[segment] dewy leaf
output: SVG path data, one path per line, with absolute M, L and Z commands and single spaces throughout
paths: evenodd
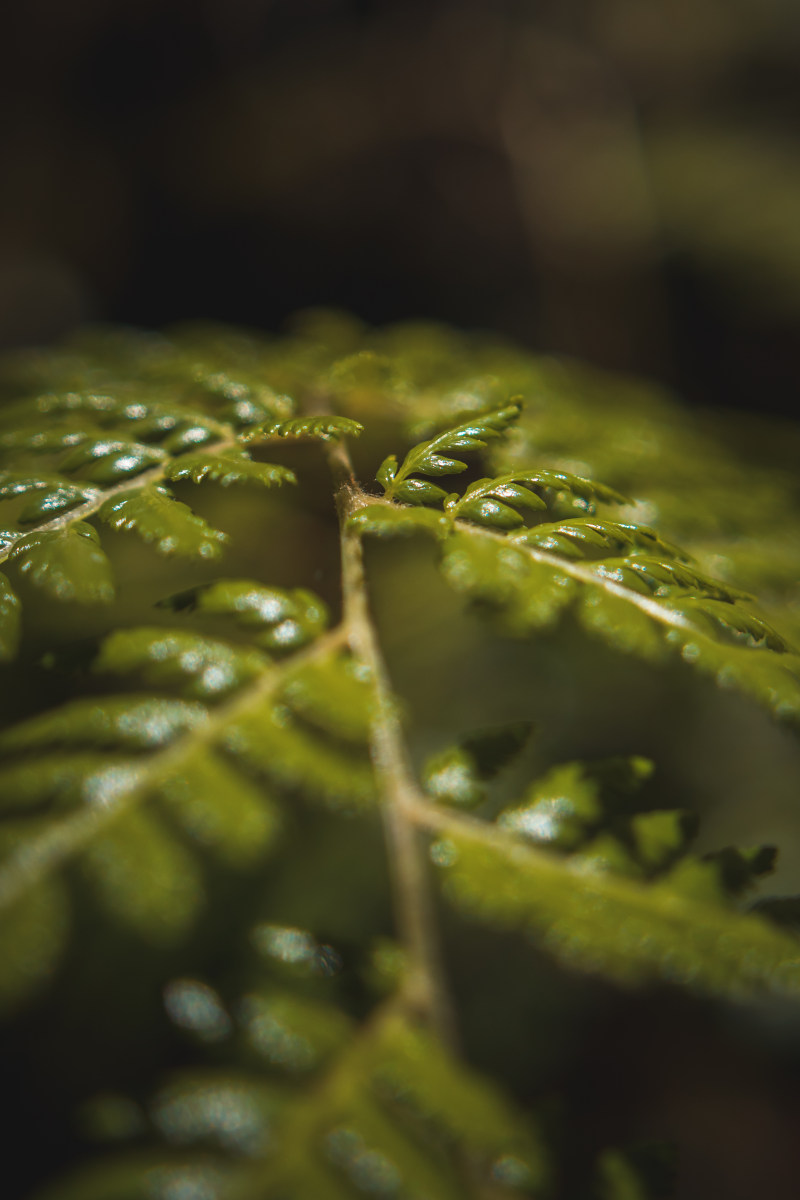
M 386 459 L 379 472 L 379 481 L 384 488 L 387 498 L 413 503 L 434 502 L 447 494 L 433 485 L 408 477 L 414 474 L 437 475 L 459 473 L 466 469 L 466 464 L 457 459 L 450 458 L 448 451 L 484 449 L 489 439 L 498 437 L 519 417 L 521 409 L 517 401 L 482 414 L 414 447 L 406 456 L 402 464 L 395 470 L 392 459 Z
M 98 511 L 98 518 L 118 531 L 134 532 L 147 543 L 153 543 L 158 553 L 165 555 L 176 554 L 206 559 L 219 557 L 228 538 L 226 534 L 212 527 L 186 505 L 176 500 L 166 487 L 152 485 L 110 497 Z
M 267 440 L 274 438 L 309 438 L 329 442 L 336 441 L 345 436 L 358 437 L 363 431 L 364 427 L 360 422 L 344 416 L 326 415 L 320 416 L 299 417 L 281 421 L 263 424 L 243 434 L 241 440 L 246 443 Z
M 300 588 L 290 590 L 267 586 L 252 580 L 221 580 L 215 583 L 194 587 L 160 602 L 162 606 L 177 610 L 230 618 L 233 625 L 256 632 L 256 644 L 274 653 L 283 653 L 300 648 L 316 638 L 327 626 L 329 618 L 327 608 L 321 600 L 308 590 Z
M 18 521 L 21 525 L 30 524 L 57 516 L 74 508 L 98 495 L 96 489 L 87 488 L 70 485 L 61 485 L 43 491 L 26 505 L 19 514 Z
M 71 487 L 71 482 L 58 476 L 8 471 L 1 471 L 0 476 L 0 499 L 7 499 L 19 495 L 25 495 L 39 491 L 49 492 L 60 488 Z
M 165 477 L 172 481 L 188 480 L 197 484 L 206 481 L 219 483 L 223 488 L 233 484 L 256 484 L 267 487 L 296 482 L 296 475 L 288 468 L 275 464 L 256 462 L 243 450 L 231 449 L 219 454 L 186 454 L 173 461 L 166 469 Z
M 0 735 L 0 753 L 10 753 L 57 745 L 106 747 L 139 750 L 151 749 L 166 744 L 183 731 L 197 727 L 207 719 L 206 707 L 198 703 L 160 698 L 106 698 L 102 702 L 95 698 L 74 700 L 53 711 L 19 724 Z
M 205 445 L 215 440 L 219 435 L 220 430 L 212 424 L 194 420 L 189 420 L 178 425 L 164 440 L 162 444 L 164 450 L 174 454 L 181 454 L 193 447 Z
M 653 763 L 641 757 L 615 758 L 590 763 L 576 762 L 558 765 L 547 772 L 529 788 L 522 802 L 508 807 L 499 815 L 500 826 L 537 844 L 572 850 L 611 818 L 640 809 L 639 789 L 653 771 Z
M 18 564 L 19 573 L 58 599 L 83 603 L 110 603 L 114 596 L 114 586 L 110 564 L 99 543 L 99 537 L 95 529 L 84 522 L 76 522 L 71 526 L 56 530 L 31 533 L 17 541 L 9 553 L 9 559 Z
M 386 505 L 373 504 L 362 507 L 350 518 L 349 527 L 361 533 L 371 534 L 381 537 L 389 537 L 399 535 L 409 535 L 420 532 L 430 533 L 436 536 L 443 536 L 449 531 L 447 519 L 439 513 L 423 508 L 402 508 Z
M 167 456 L 164 450 L 142 444 L 104 439 L 82 443 L 64 457 L 59 465 L 62 471 L 76 474 L 92 483 L 109 484 L 132 477 L 151 467 L 162 463 Z
M 642 554 L 653 554 L 665 558 L 685 559 L 685 555 L 677 547 L 666 541 L 648 526 L 622 523 L 605 520 L 576 519 L 562 522 L 540 524 L 523 533 L 525 544 L 547 551 L 551 551 L 562 557 L 578 559 L 598 559 L 618 555 L 632 556 Z

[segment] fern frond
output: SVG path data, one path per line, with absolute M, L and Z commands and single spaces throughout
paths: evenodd
M 197 916 L 204 902 L 203 874 L 193 854 L 169 828 L 173 823 L 197 846 L 232 864 L 245 864 L 270 848 L 282 822 L 267 785 L 352 811 L 373 802 L 374 787 L 367 749 L 370 683 L 356 665 L 322 640 L 305 651 L 311 659 L 276 666 L 255 648 L 234 647 L 192 633 L 155 627 L 115 633 L 105 639 L 92 665 L 95 671 L 133 671 L 165 688 L 188 692 L 194 699 L 135 695 L 78 698 L 0 734 L 0 810 L 7 814 L 6 832 L 21 840 L 25 852 L 0 858 L 0 908 L 12 911 L 73 858 L 109 914 L 154 944 L 180 936 Z M 259 640 L 266 619 L 268 638 L 282 622 L 292 625 L 281 647 L 284 653 L 319 637 L 325 613 L 320 601 L 300 588 L 293 594 L 235 581 L 228 591 L 224 580 L 199 594 L 205 598 L 212 589 L 212 609 L 242 613 Z M 207 703 L 225 693 L 232 697 L 212 710 Z M 153 880 L 145 888 L 138 876 L 153 870 Z
M 800 995 L 800 955 L 793 902 L 752 896 L 776 860 L 772 846 L 693 850 L 705 799 L 678 786 L 689 750 L 654 735 L 646 749 L 669 768 L 650 783 L 651 760 L 630 755 L 631 729 L 617 726 L 615 703 L 585 730 L 588 704 L 547 695 L 547 673 L 497 693 L 483 684 L 500 639 L 451 614 L 466 605 L 501 635 L 541 639 L 563 621 L 575 629 L 555 643 L 566 689 L 588 632 L 647 661 L 648 688 L 671 659 L 685 663 L 680 687 L 692 688 L 692 669 L 751 695 L 776 716 L 800 723 L 800 666 L 792 604 L 797 539 L 773 552 L 764 530 L 793 531 L 790 488 L 779 472 L 739 462 L 663 399 L 486 340 L 419 325 L 371 333 L 346 316 L 304 317 L 286 338 L 267 339 L 209 326 L 155 336 L 92 330 L 59 349 L 16 358 L 0 417 L 0 561 L 0 657 L 9 660 L 21 640 L 21 666 L 7 667 L 6 724 L 0 736 L 0 1005 L 8 1013 L 39 997 L 19 1028 L 35 1037 L 39 1011 L 78 1046 L 113 1037 L 115 1049 L 87 1072 L 53 1059 L 65 1105 L 99 1086 L 113 1095 L 93 1106 L 130 1139 L 128 1148 L 37 1194 L 41 1200 L 150 1200 L 154 1198 L 352 1200 L 365 1194 L 447 1200 L 576 1194 L 593 1179 L 598 1196 L 646 1195 L 657 1161 L 632 1149 L 581 1149 L 568 1107 L 562 1144 L 505 1091 L 540 1107 L 558 1041 L 582 1045 L 580 972 L 625 985 L 659 983 L 716 996 Z M 393 536 L 428 537 L 453 599 L 426 585 L 412 546 L 393 558 Z M 250 457 L 250 446 L 316 440 L 294 471 Z M 157 591 L 128 586 L 141 561 L 113 532 L 132 532 L 170 561 L 150 556 Z M 379 464 L 380 497 L 359 484 L 346 441 L 363 433 L 358 460 L 376 463 L 391 445 L 412 448 Z M 237 531 L 246 535 L 232 578 L 210 578 L 210 565 Z M 156 1055 L 165 1038 L 160 993 L 182 1071 L 159 1079 Z M 533 781 L 522 779 L 532 710 L 542 731 Z M 85 615 L 60 601 L 111 605 L 115 585 L 103 542 L 118 564 L 120 606 Z M 285 502 L 256 494 L 302 478 L 317 475 Z M 423 728 L 418 699 L 429 687 L 436 728 Z M 341 554 L 341 605 L 331 570 L 334 538 Z M 200 516 L 185 499 L 209 481 Z M 583 1155 L 574 1175 L 558 1165 L 565 1153 Z M 416 640 L 423 618 L 437 627 L 430 643 Z M 393 664 L 414 686 L 392 690 Z M 737 584 L 741 583 L 766 597 L 763 612 Z M 477 451 L 477 469 L 451 491 Z M 36 1063 L 56 1051 L 50 1033 Z M 442 922 L 436 887 L 452 911 Z M 57 993 L 72 988 L 62 1016 Z
M 659 662 L 670 651 L 677 651 L 685 662 L 716 677 L 722 685 L 743 689 L 782 718 L 796 722 L 800 716 L 800 654 L 762 619 L 737 603 L 746 593 L 706 577 L 680 562 L 636 554 L 623 559 L 594 557 L 590 562 L 562 556 L 558 548 L 541 549 L 528 535 L 536 530 L 504 535 L 460 525 L 450 529 L 444 519 L 425 517 L 411 509 L 397 510 L 386 506 L 366 505 L 351 517 L 351 526 L 359 532 L 384 536 L 416 532 L 431 534 L 439 541 L 442 575 L 455 590 L 498 615 L 506 629 L 519 636 L 537 629 L 547 629 L 572 610 L 583 626 L 620 649 Z
M 71 526 L 56 530 L 29 533 L 14 543 L 8 554 L 9 560 L 17 565 L 20 574 L 55 598 L 88 604 L 99 603 L 108 604 L 114 599 L 115 589 L 110 562 L 101 547 L 99 535 L 93 527 L 82 521 L 77 521 Z
M 57 600 L 107 604 L 115 594 L 110 568 L 91 522 L 95 518 L 115 529 L 133 531 L 160 552 L 204 559 L 217 557 L 228 538 L 171 495 L 165 482 L 210 479 L 224 484 L 250 482 L 269 487 L 296 481 L 288 468 L 252 461 L 246 451 L 235 444 L 236 430 L 288 413 L 292 403 L 261 384 L 257 388 L 219 377 L 198 389 L 198 364 L 180 353 L 164 355 L 165 343 L 145 366 L 129 375 L 84 362 L 79 354 L 69 361 L 76 388 L 46 390 L 10 404 L 0 414 L 0 501 L 28 495 L 29 501 L 13 514 L 18 528 L 8 530 L 0 555 L 18 563 L 22 572 Z M 14 652 L 13 619 L 8 612 L 2 649 L 7 658 Z M 126 350 L 131 367 L 144 345 L 134 337 Z M 125 342 L 113 341 L 115 355 Z M 25 526 L 39 526 L 26 537 Z
M 518 535 L 525 543 L 539 549 L 556 553 L 560 557 L 587 560 L 619 556 L 624 558 L 641 555 L 656 555 L 663 559 L 686 561 L 687 556 L 680 548 L 666 541 L 649 526 L 622 523 L 605 520 L 576 519 L 569 521 L 538 525 Z
M 183 731 L 194 728 L 206 718 L 205 708 L 197 702 L 144 697 L 106 698 L 102 706 L 93 698 L 74 700 L 51 713 L 46 713 L 19 724 L 0 736 L 0 755 L 62 745 L 95 747 L 134 751 L 152 749 L 168 744 Z
M 45 490 L 22 508 L 17 519 L 20 525 L 34 524 L 65 513 L 95 498 L 98 494 L 94 489 L 72 485 L 56 485 Z
M 164 450 L 139 443 L 105 439 L 83 442 L 67 454 L 59 463 L 61 471 L 72 474 L 93 483 L 109 485 L 134 476 L 165 461 L 168 456 Z
M 360 681 L 345 662 L 329 661 L 321 667 L 328 689 L 315 695 L 309 692 L 309 677 L 307 671 L 299 675 L 289 673 L 286 683 L 276 697 L 261 707 L 250 710 L 242 719 L 232 723 L 225 736 L 225 749 L 246 768 L 284 787 L 298 790 L 310 799 L 320 801 L 338 811 L 354 812 L 374 804 L 376 797 L 372 770 L 367 754 L 366 735 L 368 731 L 369 685 Z M 354 702 L 351 711 L 342 707 L 342 700 Z
M 445 896 L 471 919 L 528 933 L 568 966 L 601 973 L 629 984 L 656 979 L 722 995 L 745 995 L 764 989 L 797 996 L 800 986 L 800 954 L 796 940 L 761 918 L 732 911 L 715 865 L 686 863 L 691 882 L 687 887 L 678 870 L 674 877 L 646 884 L 629 877 L 613 848 L 565 859 L 524 847 L 510 837 L 492 836 L 482 827 L 455 826 L 431 817 L 430 824 L 445 834 L 432 846 L 432 858 L 442 872 Z M 697 887 L 698 872 L 704 886 Z
M 74 487 L 71 481 L 59 476 L 39 473 L 3 471 L 0 475 L 0 499 L 6 499 L 10 497 L 40 491 L 50 492 Z M 88 488 L 86 494 L 93 494 L 94 489 Z
M 324 442 L 334 442 L 345 436 L 358 437 L 364 431 L 364 426 L 356 420 L 344 416 L 324 415 L 291 418 L 287 420 L 263 424 L 241 435 L 240 440 L 245 443 L 268 441 L 272 439 L 315 439 Z
M 273 464 L 253 461 L 245 451 L 233 448 L 220 455 L 194 454 L 184 455 L 172 462 L 165 471 L 165 477 L 171 481 L 189 480 L 197 484 L 207 480 L 225 487 L 233 483 L 244 484 L 258 484 L 265 487 L 271 487 L 286 483 L 296 483 L 296 477 L 292 471 L 285 467 Z
M 335 1005 L 273 990 L 247 993 L 236 1007 L 251 1053 L 270 1069 L 266 1078 L 252 1069 L 233 1073 L 207 1069 L 177 1076 L 163 1085 L 150 1104 L 152 1123 L 166 1144 L 165 1150 L 93 1167 L 41 1195 L 41 1200 L 144 1198 L 155 1185 L 212 1187 L 220 1200 L 256 1195 L 284 1195 L 351 1200 L 368 1192 L 458 1200 L 466 1194 L 544 1196 L 548 1189 L 551 1166 L 536 1124 L 521 1117 L 504 1095 L 487 1080 L 462 1065 L 387 1004 L 358 1030 Z
M 177 554 L 206 559 L 219 557 L 228 538 L 227 534 L 210 526 L 204 519 L 193 513 L 189 507 L 176 499 L 166 487 L 153 484 L 146 487 L 110 497 L 98 510 L 97 518 L 117 531 L 134 532 L 146 543 L 152 543 L 157 552 L 163 555 Z
M 280 653 L 299 648 L 315 638 L 326 628 L 329 618 L 326 606 L 317 596 L 305 589 L 299 588 L 290 590 L 267 586 L 256 581 L 227 579 L 218 582 L 194 587 L 160 602 L 161 606 L 184 612 L 192 612 L 230 620 L 231 626 L 256 632 L 255 644 L 274 653 Z
M 460 473 L 467 469 L 467 464 L 449 456 L 453 451 L 485 449 L 489 440 L 506 431 L 510 424 L 518 419 L 521 409 L 520 403 L 513 402 L 447 430 L 435 437 L 414 447 L 407 455 L 398 468 L 396 456 L 389 456 L 381 465 L 376 476 L 388 499 L 395 499 L 409 503 L 425 503 L 445 499 L 446 492 L 424 481 L 410 478 L 413 474 L 438 475 Z

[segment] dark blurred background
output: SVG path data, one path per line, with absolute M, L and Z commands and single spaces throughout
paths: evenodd
M 83 319 L 102 319 L 154 326 L 197 315 L 273 329 L 298 306 L 335 303 L 375 323 L 415 315 L 501 330 L 532 346 L 667 380 L 691 399 L 796 415 L 800 367 L 800 147 L 794 135 L 800 108 L 800 4 L 791 0 L 73 0 L 29 0 L 6 7 L 0 31 L 0 169 L 0 342 L 13 345 L 50 339 Z

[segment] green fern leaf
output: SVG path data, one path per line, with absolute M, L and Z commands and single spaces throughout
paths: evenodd
M 241 440 L 246 443 L 265 441 L 276 438 L 304 438 L 315 439 L 325 442 L 334 442 L 345 436 L 357 437 L 363 432 L 364 426 L 359 422 L 345 416 L 325 415 L 319 416 L 299 417 L 281 421 L 263 424 L 243 434 Z
M 18 520 L 19 525 L 34 524 L 72 510 L 87 501 L 94 499 L 97 493 L 92 489 L 69 485 L 54 487 L 44 491 L 29 502 L 19 513 Z
M 289 590 L 271 587 L 249 580 L 224 580 L 216 583 L 195 587 L 161 602 L 162 606 L 177 610 L 230 618 L 231 624 L 246 630 L 258 631 L 255 644 L 277 654 L 303 647 L 325 629 L 329 620 L 327 608 L 321 600 L 305 589 Z
M 617 555 L 624 557 L 641 554 L 654 555 L 664 558 L 683 560 L 686 556 L 679 548 L 666 541 L 648 526 L 623 524 L 606 520 L 579 519 L 559 523 L 541 524 L 525 532 L 524 543 L 545 551 L 551 551 L 564 558 L 587 559 L 601 559 Z
M 17 563 L 20 574 L 58 599 L 88 604 L 97 603 L 108 604 L 113 600 L 115 591 L 110 564 L 99 543 L 99 537 L 95 529 L 84 522 L 76 522 L 71 526 L 56 530 L 30 533 L 15 542 L 8 556 L 11 561 Z
M 74 488 L 70 481 L 61 477 L 35 473 L 22 473 L 3 471 L 0 475 L 0 499 L 6 499 L 15 496 L 40 491 L 51 492 L 62 489 Z M 87 494 L 92 494 L 93 489 L 87 489 Z
M 468 809 L 476 807 L 486 799 L 485 782 L 493 778 L 500 769 L 518 753 L 530 736 L 531 728 L 528 723 L 517 723 L 511 726 L 487 731 L 467 737 L 461 744 L 447 749 L 432 757 L 423 766 L 422 781 L 425 792 L 437 802 Z
M 145 445 L 105 439 L 83 442 L 65 456 L 60 463 L 60 470 L 69 473 L 74 473 L 91 482 L 101 484 L 111 484 L 134 476 L 165 461 L 166 455 L 163 450 Z
M 263 673 L 269 662 L 266 656 L 254 648 L 238 647 L 225 642 L 182 630 L 169 630 L 153 626 L 113 632 L 103 642 L 90 667 L 94 673 L 132 676 L 146 685 L 174 689 L 189 698 L 206 699 L 225 696 Z
M 361 755 L 347 746 L 321 741 L 313 730 L 293 717 L 284 704 L 269 704 L 234 723 L 224 738 L 225 749 L 246 769 L 280 786 L 299 791 L 311 800 L 318 800 L 336 811 L 352 813 L 373 805 L 375 801 L 375 784 L 365 748 Z M 324 713 L 314 713 L 314 724 L 326 731 L 337 731 L 337 714 L 335 709 L 326 709 Z
M 117 531 L 134 532 L 145 542 L 154 544 L 156 551 L 163 555 L 177 554 L 204 559 L 218 558 L 229 538 L 226 534 L 212 527 L 187 506 L 174 498 L 167 488 L 156 484 L 108 498 L 98 511 L 98 518 Z
M 81 750 L 49 753 L 45 758 L 30 758 L 0 764 L 0 782 L 3 811 L 15 814 L 30 810 L 37 811 L 48 810 L 56 813 L 73 809 L 82 801 L 103 803 L 111 799 L 118 790 L 137 785 L 138 774 L 135 762 L 128 758 Z M 40 828 L 36 824 L 25 830 L 26 838 L 31 840 L 40 833 L 48 833 L 46 824 Z
M 156 794 L 164 809 L 193 841 L 229 865 L 240 866 L 259 860 L 275 843 L 282 825 L 281 811 L 262 785 L 258 785 L 232 768 L 220 755 L 200 749 L 178 772 L 168 775 L 158 787 Z
M 624 558 L 595 558 L 585 565 L 569 550 L 564 558 L 556 547 L 544 549 L 529 540 L 536 530 L 509 534 L 470 532 L 466 524 L 451 529 L 437 520 L 420 520 L 410 512 L 397 516 L 379 506 L 367 505 L 350 519 L 354 530 L 388 536 L 418 531 L 431 533 L 439 540 L 443 576 L 458 591 L 497 614 L 507 630 L 520 636 L 533 629 L 550 627 L 568 610 L 577 606 L 580 622 L 618 647 L 655 662 L 664 658 L 668 646 L 678 647 L 685 661 L 716 675 L 721 682 L 749 692 L 783 718 L 796 721 L 800 712 L 800 655 L 763 620 L 737 604 L 747 593 L 710 579 L 678 561 L 637 554 Z M 725 644 L 773 652 L 763 660 L 725 652 Z M 631 527 L 632 544 L 649 543 L 649 529 L 642 535 L 637 527 Z M 516 524 L 517 513 L 509 521 L 501 517 L 501 528 Z M 620 525 L 613 532 L 618 541 Z
M 223 454 L 195 454 L 183 455 L 168 466 L 164 475 L 171 481 L 189 480 L 197 484 L 206 480 L 228 486 L 232 483 L 247 484 L 259 484 L 265 487 L 271 487 L 286 483 L 296 483 L 296 476 L 287 468 L 274 464 L 255 462 L 244 451 L 231 449 Z
M 434 859 L 445 874 L 445 895 L 474 919 L 535 934 L 549 951 L 570 966 L 601 972 L 628 983 L 655 978 L 713 992 L 744 995 L 765 986 L 794 996 L 800 986 L 800 963 L 796 942 L 761 919 L 736 913 L 705 895 L 688 897 L 685 889 L 668 881 L 645 885 L 593 863 L 556 861 L 515 845 L 449 835 L 434 846 Z
M 444 499 L 446 493 L 423 481 L 408 479 L 413 473 L 436 475 L 459 473 L 467 469 L 467 464 L 449 457 L 449 451 L 485 449 L 489 439 L 499 437 L 520 415 L 519 403 L 511 403 L 456 426 L 417 446 L 409 452 L 398 468 L 395 456 L 388 457 L 381 466 L 376 477 L 384 488 L 387 498 L 401 499 L 411 503 L 423 503 L 423 497 Z
M 170 454 L 179 455 L 196 447 L 202 446 L 217 440 L 221 431 L 218 425 L 202 420 L 189 420 L 178 424 L 176 428 L 169 432 L 161 444 L 162 448 Z
M 150 749 L 167 744 L 184 730 L 194 728 L 206 718 L 206 710 L 201 704 L 180 700 L 123 697 L 114 699 L 106 698 L 101 706 L 93 699 L 75 700 L 50 713 L 35 717 L 0 736 L 0 754 L 61 745 L 91 746 L 138 750 Z

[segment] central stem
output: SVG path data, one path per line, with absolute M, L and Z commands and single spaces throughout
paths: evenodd
M 336 502 L 340 525 L 343 608 L 343 619 L 351 651 L 370 669 L 375 705 L 371 736 L 372 757 L 383 803 L 383 820 L 398 932 L 408 955 L 408 974 L 404 991 L 407 1003 L 425 1017 L 444 1043 L 452 1045 L 454 1039 L 452 1014 L 442 971 L 430 875 L 424 838 L 414 819 L 417 790 L 410 767 L 399 717 L 368 605 L 362 542 L 356 531 L 348 529 L 348 519 L 360 502 L 360 494 L 346 450 L 338 443 L 329 449 L 328 458 L 336 486 Z

